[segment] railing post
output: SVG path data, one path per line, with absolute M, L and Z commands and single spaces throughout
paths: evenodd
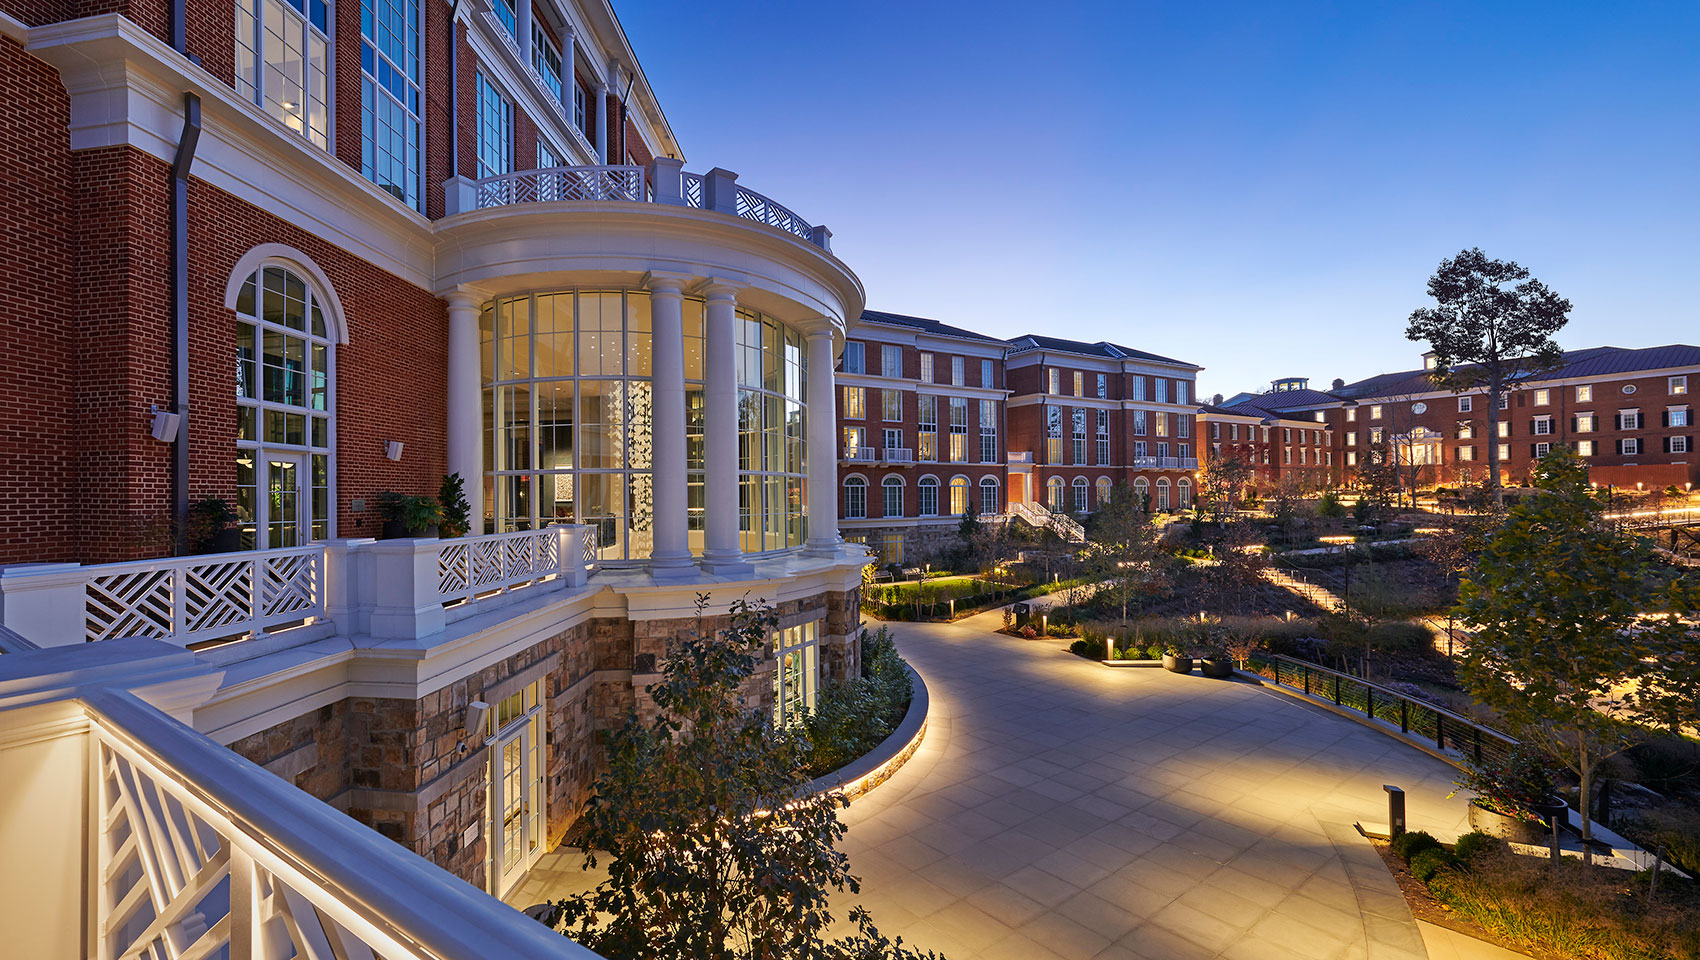
M 478 190 L 477 181 L 464 176 L 458 176 L 444 180 L 445 215 L 450 216 L 478 209 Z
M 1311 694 L 1311 678 L 1308 664 L 1303 667 L 1304 691 L 1307 696 Z
M 446 621 L 438 589 L 438 553 L 447 541 L 431 539 L 396 539 L 375 542 L 365 550 L 370 562 L 370 576 L 362 578 L 371 599 L 369 631 L 373 637 L 384 639 L 413 639 L 437 633 L 444 629 Z
M 1443 750 L 1445 746 L 1444 725 L 1444 715 L 1438 711 L 1435 711 L 1436 723 L 1436 747 Z
M 651 161 L 648 170 L 648 177 L 654 191 L 654 203 L 681 206 L 685 204 L 682 188 L 682 174 L 683 160 L 666 157 L 657 157 Z
M 1400 728 L 1402 733 L 1408 733 L 1409 728 L 1408 723 L 1408 711 L 1409 705 L 1408 701 L 1402 699 L 1400 702 Z
M 1366 715 L 1371 719 L 1375 719 L 1373 697 L 1373 688 L 1366 683 L 1365 688 L 1366 707 L 1365 708 Z
M 1333 700 L 1336 705 L 1341 705 L 1340 676 L 1337 674 L 1333 674 Z
M 737 174 L 722 168 L 716 167 L 704 175 L 704 208 L 718 212 L 736 216 L 737 212 Z
M 1481 740 L 1481 732 L 1479 727 L 1472 727 L 1473 739 L 1473 750 L 1474 762 L 1480 764 L 1482 759 Z
M 589 526 L 577 524 L 556 524 L 551 527 L 557 537 L 557 548 L 559 561 L 558 576 L 564 586 L 575 587 L 584 585 L 588 576 L 583 558 L 584 540 Z
M 87 640 L 85 576 L 79 563 L 41 563 L 0 566 L 0 624 L 42 647 L 79 644 Z
M 810 242 L 826 251 L 831 252 L 830 241 L 832 233 L 825 225 L 816 225 L 811 228 L 810 237 Z

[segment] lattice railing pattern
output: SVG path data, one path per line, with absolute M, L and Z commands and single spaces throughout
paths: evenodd
M 323 616 L 325 559 L 323 545 L 279 550 L 255 551 L 92 566 L 85 569 L 85 639 L 91 641 L 144 635 L 181 644 L 261 633 L 272 627 Z
M 519 171 L 482 179 L 477 182 L 477 207 L 484 208 L 520 203 L 571 200 L 599 201 L 614 200 L 640 202 L 647 200 L 643 167 L 629 165 L 559 167 Z
M 736 191 L 736 211 L 738 216 L 780 229 L 806 240 L 811 238 L 813 226 L 787 208 L 760 194 L 739 186 Z
M 555 530 L 546 528 L 539 531 L 521 531 L 444 541 L 438 556 L 438 593 L 444 600 L 463 599 L 486 593 L 509 590 L 554 577 L 561 574 L 559 536 Z
M 412 952 L 379 951 L 330 915 L 335 904 L 325 890 L 294 884 L 256 862 L 230 822 L 216 822 L 213 811 L 100 725 L 94 725 L 98 772 L 98 865 L 95 894 L 99 902 L 98 951 L 99 960 L 194 960 L 238 954 L 268 960 L 366 960 L 414 957 Z M 236 951 L 232 935 L 250 946 L 247 952 Z
M 704 175 L 681 171 L 681 193 L 685 206 L 695 208 L 703 208 L 705 201 Z

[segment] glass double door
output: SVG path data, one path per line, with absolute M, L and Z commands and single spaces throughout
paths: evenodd
M 535 712 L 501 731 L 490 746 L 491 786 L 489 797 L 492 872 L 498 896 L 505 895 L 544 852 L 543 752 L 541 748 L 541 713 Z
M 274 549 L 300 546 L 311 541 L 310 479 L 308 454 L 289 451 L 271 451 L 263 449 L 241 449 L 237 459 L 239 492 L 238 506 L 241 517 L 241 544 L 244 549 Z

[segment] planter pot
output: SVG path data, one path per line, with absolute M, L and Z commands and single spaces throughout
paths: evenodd
M 1535 845 L 1540 845 L 1546 842 L 1550 831 L 1543 824 L 1509 816 L 1485 808 L 1472 801 L 1468 806 L 1468 820 L 1473 829 L 1514 842 Z
M 242 549 L 241 539 L 242 535 L 241 529 L 237 527 L 225 527 L 214 534 L 209 545 L 209 552 L 216 553 L 236 552 Z
M 1193 664 L 1192 658 L 1190 657 L 1165 654 L 1162 659 L 1164 669 L 1178 674 L 1190 674 Z
M 1205 658 L 1200 661 L 1200 672 L 1204 677 L 1218 679 L 1228 679 L 1234 674 L 1234 664 L 1232 660 L 1225 659 Z
M 428 526 L 423 528 L 409 528 L 403 521 L 385 520 L 382 527 L 382 539 L 415 539 L 422 538 L 435 539 L 439 537 L 439 527 L 435 525 Z

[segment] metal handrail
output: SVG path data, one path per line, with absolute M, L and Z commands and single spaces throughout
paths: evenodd
M 1395 726 L 1405 735 L 1417 734 L 1434 741 L 1436 750 L 1477 764 L 1487 759 L 1502 763 L 1520 741 L 1429 701 L 1415 698 L 1376 683 L 1297 658 L 1276 654 L 1255 654 L 1245 661 L 1254 673 L 1283 687 L 1302 692 L 1306 696 L 1362 713 L 1368 718 Z

